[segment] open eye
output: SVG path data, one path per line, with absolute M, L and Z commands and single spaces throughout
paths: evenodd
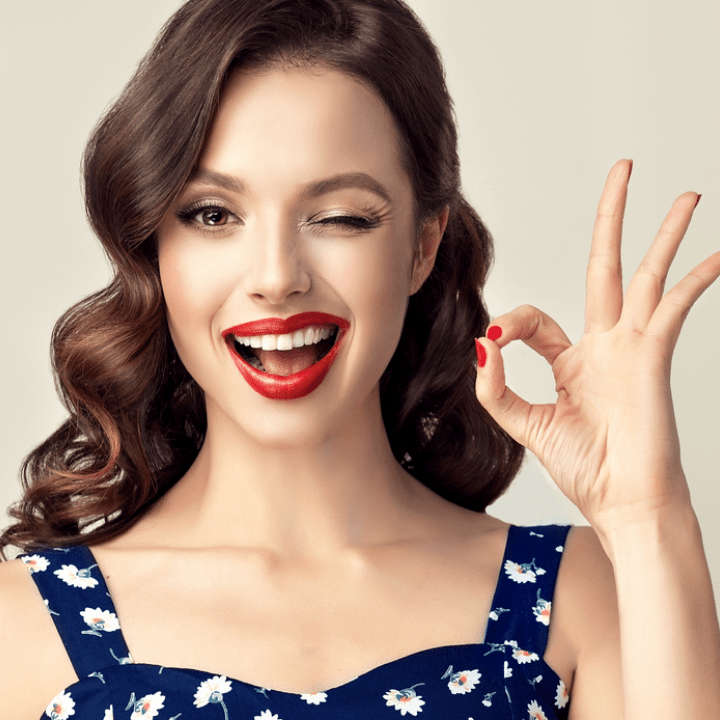
M 229 213 L 225 209 L 217 207 L 205 208 L 197 213 L 194 217 L 195 221 L 201 223 L 199 224 L 214 226 L 227 224 L 229 217 Z
M 223 206 L 216 203 L 212 204 L 195 204 L 181 210 L 177 214 L 180 221 L 187 225 L 199 226 L 203 228 L 208 228 L 223 227 L 234 223 L 239 222 L 239 218 L 233 213 Z

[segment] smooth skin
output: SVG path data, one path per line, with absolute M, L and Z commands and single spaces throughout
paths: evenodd
M 340 685 L 372 667 L 426 648 L 481 641 L 501 562 L 508 526 L 494 518 L 459 508 L 427 490 L 401 469 L 392 456 L 381 420 L 378 384 L 383 355 L 391 353 L 407 299 L 430 273 L 446 220 L 444 213 L 427 221 L 416 240 L 410 187 L 401 165 L 396 130 L 388 110 L 370 89 L 341 74 L 316 68 L 267 71 L 234 77 L 229 85 L 199 165 L 234 182 L 219 183 L 209 175 L 187 187 L 160 227 L 160 266 L 172 333 L 181 356 L 206 391 L 209 435 L 196 462 L 172 490 L 122 536 L 92 548 L 107 579 L 134 661 L 196 668 L 289 692 L 313 692 Z M 557 585 L 546 660 L 572 690 L 571 718 L 621 718 L 620 628 L 629 718 L 666 717 L 647 713 L 653 694 L 668 693 L 659 685 L 646 687 L 636 678 L 649 633 L 637 624 L 640 594 L 624 579 L 643 559 L 659 578 L 660 590 L 676 589 L 675 555 L 634 537 L 640 526 L 609 512 L 596 521 L 605 550 L 592 530 L 580 528 L 570 532 Z M 243 382 L 220 337 L 223 328 L 264 317 L 287 316 L 308 310 L 332 312 L 352 321 L 335 365 L 319 389 L 299 401 L 279 403 L 258 396 Z M 23 564 L 17 561 L 0 565 L 0 694 L 5 714 L 17 720 L 37 720 L 55 693 L 76 679 L 50 618 Z M 540 311 L 523 309 L 497 319 L 504 332 L 500 343 L 488 342 L 488 363 L 478 376 L 478 396 L 504 424 L 542 450 L 535 439 L 582 438 L 595 431 L 579 413 L 567 427 L 559 422 L 542 432 L 530 430 L 532 417 L 504 386 L 500 346 L 518 337 L 571 352 L 552 323 L 540 330 Z M 340 172 L 368 173 L 388 190 L 389 204 L 355 188 L 310 197 L 306 188 Z M 678 545 L 694 557 L 685 570 L 699 599 L 677 598 L 670 610 L 689 607 L 710 620 L 711 592 L 704 587 L 701 547 L 693 542 Z M 176 214 L 199 200 L 223 204 L 237 220 L 221 231 L 200 213 L 187 225 Z M 358 234 L 322 221 L 331 215 L 363 215 L 371 209 L 382 221 Z M 549 466 L 569 488 L 581 470 L 561 465 L 566 455 L 547 451 Z M 686 669 L 678 655 L 657 641 L 675 676 Z M 574 392 L 600 380 L 576 372 Z M 599 228 L 593 247 L 620 242 Z M 649 627 L 668 639 L 669 616 Z M 679 623 L 678 642 L 696 642 Z M 706 657 L 715 662 L 713 640 L 705 640 Z M 625 187 L 604 194 L 605 205 Z M 608 401 L 598 412 L 621 407 Z M 630 544 L 629 560 L 617 550 Z M 662 381 L 653 386 L 662 401 Z M 608 488 L 626 479 L 612 476 Z

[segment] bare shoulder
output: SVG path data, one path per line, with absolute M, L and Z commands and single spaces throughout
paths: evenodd
M 569 533 L 559 573 L 553 605 L 553 622 L 558 624 L 555 629 L 574 656 L 574 673 L 571 704 L 576 712 L 584 708 L 591 708 L 589 713 L 580 712 L 580 716 L 594 717 L 592 708 L 602 707 L 609 717 L 622 718 L 621 697 L 619 622 L 613 568 L 594 530 L 588 527 L 575 527 Z
M 3 699 L 3 715 L 18 720 L 36 720 L 41 717 L 50 701 L 60 690 L 74 682 L 77 678 L 56 631 L 50 615 L 27 569 L 21 559 L 0 563 L 0 670 L 0 695 Z M 33 693 L 28 693 L 28 681 L 32 681 Z

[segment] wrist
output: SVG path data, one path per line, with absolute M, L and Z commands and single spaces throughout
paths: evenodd
M 630 559 L 634 562 L 658 554 L 675 553 L 684 549 L 703 547 L 699 523 L 692 505 L 688 502 L 674 502 L 668 505 L 640 509 L 635 507 L 612 511 L 604 514 L 601 521 L 593 526 L 611 562 L 615 565 L 623 558 Z

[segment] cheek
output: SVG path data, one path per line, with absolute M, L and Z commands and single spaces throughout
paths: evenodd
M 213 316 L 221 302 L 222 286 L 213 263 L 206 257 L 200 258 L 183 246 L 181 242 L 174 243 L 169 239 L 159 245 L 159 265 L 161 282 L 167 310 L 168 323 L 174 341 L 180 352 L 184 336 L 202 330 L 209 332 Z
M 364 347 L 371 348 L 381 362 L 389 361 L 401 332 L 410 291 L 412 256 L 411 242 L 405 234 L 397 233 L 370 247 L 364 246 L 361 252 L 348 253 L 341 261 L 335 264 L 332 282 L 354 316 L 355 326 L 355 335 Z

